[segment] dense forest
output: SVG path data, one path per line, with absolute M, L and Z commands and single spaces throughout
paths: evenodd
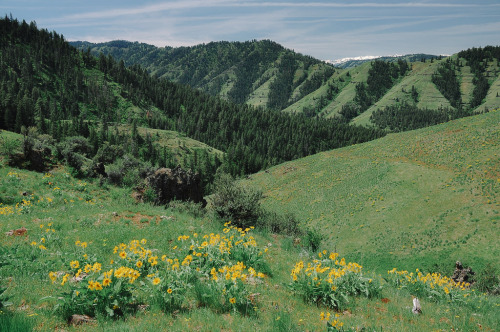
M 388 129 L 392 131 L 398 132 L 416 129 L 430 126 L 471 115 L 471 112 L 462 108 L 455 109 L 451 108 L 443 108 L 435 109 L 419 108 L 414 105 L 405 103 L 403 104 L 386 107 L 383 109 L 378 109 L 372 113 L 370 120 L 379 128 L 384 129 Z
M 461 67 L 455 65 L 450 58 L 443 63 L 439 67 L 436 73 L 432 77 L 432 81 L 443 95 L 450 102 L 451 106 L 456 108 L 461 107 L 462 101 L 461 99 L 460 84 L 459 80 L 456 74 L 456 70 Z
M 88 51 L 79 51 L 67 43 L 62 35 L 39 28 L 35 24 L 6 17 L 0 20 L 0 128 L 18 132 L 35 126 L 39 136 L 47 135 L 60 147 L 52 153 L 62 157 L 79 172 L 83 172 L 85 163 L 105 162 L 125 172 L 131 164 L 145 163 L 151 167 L 170 165 L 175 162 L 171 152 L 154 144 L 155 137 L 138 135 L 137 126 L 177 131 L 226 152 L 224 161 L 208 155 L 192 156 L 185 165 L 212 174 L 220 163 L 233 175 L 248 174 L 287 160 L 298 158 L 318 152 L 373 139 L 383 135 L 382 131 L 343 124 L 333 120 L 313 119 L 237 104 L 152 75 L 139 65 L 125 66 L 124 60 L 118 61 L 109 55 L 94 56 Z M 118 128 L 119 123 L 132 126 L 131 132 L 121 132 Z

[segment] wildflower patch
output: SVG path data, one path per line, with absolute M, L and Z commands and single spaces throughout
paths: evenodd
M 291 272 L 292 281 L 290 284 L 290 288 L 302 297 L 307 302 L 324 305 L 332 309 L 341 310 L 345 308 L 349 303 L 352 296 L 364 296 L 370 298 L 380 295 L 380 287 L 377 281 L 370 278 L 363 277 L 362 270 L 362 266 L 354 262 L 346 262 L 344 258 L 339 259 L 338 254 L 333 252 L 329 253 L 326 250 L 318 254 L 318 258 L 306 264 L 302 261 L 297 262 Z
M 465 282 L 456 282 L 450 278 L 437 273 L 428 273 L 424 275 L 419 269 L 416 269 L 415 273 L 404 270 L 399 271 L 395 268 L 388 271 L 388 282 L 399 289 L 407 289 L 412 295 L 436 301 L 442 300 L 459 303 L 462 302 L 466 302 L 466 298 L 472 294 L 473 290 L 470 289 L 470 284 Z
M 67 270 L 59 273 L 53 271 L 48 274 L 52 283 L 64 288 L 56 309 L 66 319 L 75 314 L 82 314 L 94 317 L 100 315 L 112 317 L 121 316 L 133 312 L 138 305 L 146 303 L 159 306 L 165 313 L 181 309 L 193 298 L 197 301 L 199 306 L 207 306 L 218 312 L 236 311 L 248 315 L 255 311 L 257 304 L 247 288 L 257 280 L 261 280 L 266 276 L 261 268 L 269 270 L 264 258 L 265 249 L 259 249 L 254 238 L 247 233 L 251 230 L 234 227 L 227 223 L 222 234 L 190 235 L 179 235 L 177 242 L 167 254 L 161 254 L 160 250 L 147 248 L 147 239 L 133 240 L 129 244 L 121 243 L 113 248 L 112 259 L 107 262 L 86 253 L 87 242 L 76 241 L 79 257 L 70 259 L 67 265 Z M 260 268 L 254 268 L 249 264 L 254 264 Z

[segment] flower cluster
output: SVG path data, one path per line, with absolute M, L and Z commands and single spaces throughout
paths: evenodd
M 327 331 L 329 332 L 340 331 L 344 330 L 342 328 L 344 324 L 343 322 L 342 322 L 338 319 L 330 320 L 331 316 L 329 312 L 323 313 L 325 312 L 321 312 L 320 317 L 321 321 L 326 321 L 327 325 Z M 339 317 L 339 313 L 334 316 Z
M 430 273 L 424 274 L 417 269 L 416 269 L 415 273 L 404 270 L 398 271 L 396 267 L 388 271 L 389 277 L 389 282 L 395 286 L 407 289 L 415 296 L 425 297 L 436 300 L 442 299 L 446 299 L 452 302 L 461 302 L 467 297 L 471 295 L 470 284 L 465 282 L 456 282 L 450 278 L 437 273 Z
M 40 224 L 39 229 L 40 227 L 41 234 L 40 239 L 37 241 L 33 241 L 29 244 L 33 247 L 39 247 L 37 248 L 43 251 L 47 250 L 47 246 L 50 241 L 55 239 L 54 238 L 55 229 L 51 227 L 54 225 L 52 224 L 54 223 L 50 222 L 45 226 L 44 224 Z
M 122 243 L 114 247 L 112 261 L 106 263 L 90 257 L 85 251 L 88 243 L 80 240 L 74 242 L 83 257 L 68 262 L 69 271 L 50 272 L 49 277 L 53 283 L 57 283 L 63 286 L 68 283 L 71 290 L 63 295 L 60 307 L 64 316 L 82 312 L 91 316 L 98 314 L 113 316 L 118 314 L 123 315 L 137 303 L 136 298 L 142 292 L 143 296 L 164 310 L 170 312 L 180 309 L 186 301 L 188 290 L 195 288 L 194 294 L 199 303 L 217 310 L 227 311 L 232 310 L 247 313 L 256 306 L 255 300 L 247 289 L 247 284 L 256 284 L 266 275 L 255 267 L 250 266 L 248 262 L 257 262 L 259 266 L 265 266 L 263 256 L 264 251 L 257 248 L 255 239 L 247 234 L 251 229 L 244 230 L 227 225 L 221 234 L 193 235 L 182 235 L 177 238 L 177 243 L 168 254 L 160 254 L 159 250 L 146 248 L 147 240 L 132 240 L 128 244 Z
M 377 295 L 380 289 L 372 279 L 363 277 L 362 272 L 362 266 L 354 262 L 346 262 L 345 258 L 339 258 L 337 253 L 332 252 L 328 253 L 326 250 L 318 254 L 319 257 L 306 265 L 301 261 L 297 262 L 291 272 L 292 281 L 290 287 L 302 296 L 306 301 L 316 303 L 321 303 L 333 309 L 342 309 L 348 302 L 349 296 L 362 295 L 369 297 Z

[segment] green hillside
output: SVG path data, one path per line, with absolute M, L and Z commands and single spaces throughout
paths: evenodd
M 399 134 L 392 134 L 372 142 L 322 153 L 274 167 L 268 171 L 255 174 L 248 183 L 264 190 L 266 206 L 274 210 L 293 212 L 306 224 L 321 230 L 325 237 L 324 244 L 357 259 L 376 270 L 382 270 L 403 264 L 409 268 L 424 267 L 445 270 L 453 266 L 454 261 L 459 260 L 478 267 L 488 262 L 498 265 L 500 225 L 500 147 L 500 111 L 496 110 L 484 115 L 475 116 L 428 128 Z
M 356 66 L 348 66 L 344 69 L 337 68 L 310 57 L 295 53 L 270 40 L 242 42 L 214 42 L 191 47 L 159 48 L 145 44 L 122 41 L 94 44 L 86 42 L 71 42 L 83 51 L 89 49 L 94 55 L 104 54 L 123 60 L 125 65 L 139 64 L 155 75 L 179 82 L 235 102 L 293 113 L 301 113 L 309 117 L 335 118 L 363 126 L 380 126 L 370 118 L 377 109 L 400 108 L 409 105 L 416 107 L 413 111 L 430 110 L 447 113 L 448 120 L 499 107 L 500 101 L 497 97 L 495 83 L 499 79 L 498 48 L 488 47 L 463 51 L 449 57 L 434 57 L 420 54 L 400 57 L 386 57 L 370 61 L 356 62 Z M 370 95 L 370 81 L 383 74 L 390 75 L 392 82 L 383 88 L 383 94 Z M 408 62 L 409 70 L 395 76 L 392 70 L 375 71 L 375 77 L 369 73 L 380 62 L 390 63 L 394 68 Z M 368 99 L 359 96 L 355 88 L 360 84 L 368 85 Z M 456 83 L 448 77 L 435 78 L 440 69 L 443 76 L 454 72 Z M 449 100 L 453 89 L 456 100 Z M 440 116 L 434 123 L 443 122 L 443 116 Z M 444 70 L 450 66 L 454 66 L 449 70 Z

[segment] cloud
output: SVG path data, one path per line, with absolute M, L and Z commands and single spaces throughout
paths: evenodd
M 73 7 L 62 2 L 57 10 L 51 10 L 41 19 L 36 19 L 38 25 L 55 29 L 71 40 L 86 40 L 98 42 L 120 39 L 144 42 L 160 46 L 187 46 L 219 40 L 240 41 L 255 39 L 270 39 L 300 52 L 324 59 L 371 54 L 385 54 L 402 53 L 401 49 L 439 49 L 440 43 L 443 49 L 438 53 L 452 53 L 449 48 L 468 47 L 479 40 L 493 39 L 492 35 L 500 16 L 500 4 L 492 0 L 470 1 L 460 0 L 416 1 L 388 0 L 381 2 L 373 0 L 346 0 L 342 1 L 318 0 L 311 2 L 292 0 L 283 1 L 257 0 L 179 0 L 142 3 L 131 0 L 121 0 L 119 7 L 117 0 L 91 0 Z

